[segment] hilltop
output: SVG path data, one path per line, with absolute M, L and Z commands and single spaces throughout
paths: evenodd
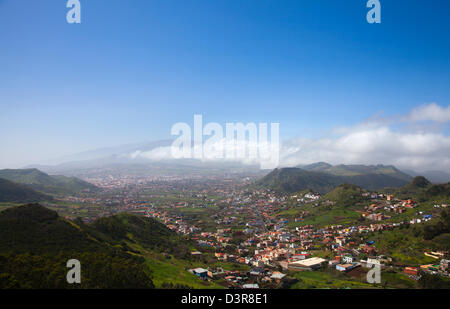
M 26 185 L 34 190 L 49 194 L 73 194 L 85 191 L 98 191 L 97 187 L 87 182 L 75 177 L 57 176 L 51 176 L 37 169 L 5 169 L 0 171 L 0 178 L 1 178 L 20 184 Z
M 413 180 L 404 186 L 400 188 L 390 188 L 385 190 L 386 193 L 390 193 L 395 195 L 401 198 L 412 198 L 422 202 L 430 201 L 434 201 L 436 202 L 441 201 L 446 202 L 450 197 L 450 183 L 438 184 L 433 184 L 426 178 L 422 176 L 416 176 Z
M 258 186 L 268 188 L 280 193 L 293 193 L 304 190 L 308 190 L 308 189 L 322 193 L 332 190 L 335 186 L 339 185 L 342 180 L 337 177 L 330 177 L 328 174 L 320 172 L 312 172 L 297 168 L 284 168 L 280 169 L 276 169 L 255 183 Z
M 321 162 L 300 167 L 308 171 L 313 171 L 322 172 L 338 176 L 357 176 L 374 174 L 377 175 L 387 175 L 399 179 L 406 181 L 410 181 L 412 177 L 409 175 L 399 170 L 395 167 L 390 165 L 346 165 L 342 164 L 334 166 L 330 164 Z
M 343 205 L 348 204 L 353 204 L 362 201 L 362 193 L 366 191 L 357 186 L 349 184 L 342 184 L 332 190 L 323 197 L 325 200 L 329 200 Z
M 387 187 L 401 187 L 407 184 L 413 178 L 394 168 L 396 167 L 379 165 L 375 166 L 351 165 L 344 165 L 332 166 L 326 163 L 318 163 L 300 168 L 286 168 L 276 169 L 258 181 L 255 185 L 274 190 L 279 193 L 292 193 L 308 189 L 324 194 L 330 191 L 337 186 L 343 184 L 353 184 L 369 190 L 376 190 Z
M 404 170 L 405 173 L 414 177 L 417 176 L 423 176 L 433 183 L 437 184 L 450 182 L 450 173 L 443 171 L 430 170 L 426 171 L 418 172 L 411 170 Z

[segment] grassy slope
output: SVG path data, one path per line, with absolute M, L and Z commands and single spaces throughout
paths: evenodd
M 51 176 L 36 169 L 6 169 L 4 170 L 0 170 L 0 177 L 8 180 L 14 182 L 30 186 L 32 188 L 38 191 L 51 194 L 71 194 L 80 192 L 84 190 L 98 190 L 97 187 L 80 179 L 74 177 L 56 176 Z
M 103 286 L 101 282 L 96 282 L 97 270 L 102 278 L 113 276 L 110 281 L 117 285 L 132 279 L 121 278 L 121 271 L 126 278 L 127 272 L 133 273 L 141 269 L 138 280 L 132 286 L 139 287 L 139 284 L 147 285 L 144 273 L 148 273 L 158 288 L 165 282 L 198 288 L 219 288 L 220 286 L 214 283 L 204 282 L 185 270 L 189 268 L 207 266 L 191 259 L 190 253 L 192 246 L 162 224 L 154 220 L 127 214 L 122 214 L 107 218 L 103 218 L 92 224 L 85 225 L 80 221 L 71 222 L 58 217 L 57 213 L 38 205 L 27 205 L 8 209 L 0 212 L 0 225 L 2 232 L 2 237 L 0 241 L 0 260 L 6 258 L 7 265 L 15 265 L 33 259 L 38 259 L 49 268 L 53 267 L 58 270 L 59 275 L 54 273 L 46 275 L 44 270 L 39 268 L 43 273 L 39 275 L 30 282 L 23 278 L 25 269 L 10 267 L 2 270 L 9 276 L 0 278 L 0 286 L 14 286 L 15 278 L 22 278 L 20 282 L 21 286 L 36 287 L 37 282 L 43 282 L 43 287 L 68 287 L 59 279 L 65 270 L 64 263 L 60 262 L 74 257 L 81 257 L 83 266 L 87 287 Z M 115 270 L 102 273 L 104 263 Z
M 289 222 L 288 226 L 292 227 L 308 225 L 313 225 L 321 227 L 329 225 L 340 224 L 345 224 L 356 223 L 361 214 L 354 210 L 362 210 L 368 202 L 367 200 L 361 197 L 362 189 L 353 185 L 344 184 L 337 187 L 324 196 L 321 201 L 329 200 L 335 203 L 334 205 L 326 205 L 314 206 L 315 203 L 304 204 L 297 206 L 297 202 L 291 200 L 289 208 L 277 214 L 278 217 L 285 217 L 289 218 Z M 309 214 L 302 222 L 295 222 L 293 219 L 304 211 L 310 212 Z
M 399 187 L 407 184 L 411 178 L 392 167 L 376 166 L 378 167 L 356 166 L 336 166 L 331 168 L 306 170 L 299 168 L 286 168 L 276 169 L 258 181 L 255 186 L 269 188 L 281 194 L 298 192 L 299 190 L 310 189 L 322 193 L 328 192 L 338 185 L 348 183 L 372 190 L 379 189 L 386 187 Z
M 7 203 L 21 203 L 38 202 L 53 199 L 49 196 L 36 191 L 30 187 L 22 184 L 15 183 L 11 181 L 4 179 L 0 178 L 0 202 Z
M 290 287 L 296 289 L 308 289 L 319 288 L 323 289 L 330 288 L 334 289 L 339 288 L 352 288 L 361 289 L 374 288 L 371 284 L 361 281 L 357 281 L 351 277 L 347 277 L 344 275 L 333 270 L 327 269 L 328 270 L 314 271 L 291 272 L 291 274 L 294 278 L 299 279 L 299 282 Z

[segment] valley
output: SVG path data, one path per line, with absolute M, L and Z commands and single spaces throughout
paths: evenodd
M 99 283 L 91 267 L 116 267 L 116 261 L 140 274 L 131 286 L 166 288 L 322 288 L 421 288 L 430 285 L 449 286 L 448 255 L 450 248 L 450 188 L 449 184 L 433 184 L 423 177 L 411 177 L 390 168 L 359 167 L 359 173 L 369 180 L 376 173 L 402 180 L 401 186 L 393 187 L 378 185 L 378 190 L 346 183 L 328 187 L 329 181 L 318 191 L 313 189 L 318 180 L 330 175 L 322 171 L 319 179 L 314 173 L 293 183 L 291 174 L 280 173 L 275 180 L 266 181 L 276 170 L 266 176 L 250 173 L 225 171 L 200 176 L 186 175 L 162 175 L 144 176 L 131 173 L 112 174 L 105 171 L 84 179 L 72 179 L 71 183 L 84 184 L 68 194 L 67 181 L 48 187 L 38 181 L 56 178 L 35 170 L 30 173 L 42 177 L 17 177 L 12 169 L 7 172 L 10 179 L 22 180 L 21 189 L 36 191 L 36 204 L 23 205 L 22 199 L 0 202 L 0 225 L 3 231 L 0 249 L 0 257 L 8 261 L 1 284 L 5 287 L 12 287 L 18 282 L 13 278 L 25 276 L 25 271 L 13 267 L 20 260 L 47 261 L 36 272 L 49 278 L 41 284 L 51 287 L 69 287 L 44 271 L 49 266 L 64 272 L 63 257 L 79 256 L 83 265 L 88 264 L 88 281 L 81 287 L 109 287 Z M 382 266 L 381 282 L 372 284 L 367 282 L 366 276 L 374 263 Z M 121 278 L 117 270 L 102 272 L 111 287 L 120 287 Z M 34 216 L 48 218 L 49 223 L 45 225 L 35 221 Z M 273 183 L 291 183 L 290 192 L 276 189 L 287 187 Z M 356 167 L 339 166 L 339 173 L 345 172 Z M 17 287 L 34 286 L 33 281 L 26 281 Z M 380 180 L 376 175 L 371 184 Z M 324 167 L 319 163 L 314 169 Z M 109 278 L 112 273 L 119 277 Z

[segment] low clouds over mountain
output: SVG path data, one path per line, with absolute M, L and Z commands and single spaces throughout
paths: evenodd
M 421 171 L 432 169 L 439 169 L 445 171 L 450 171 L 450 136 L 445 131 L 445 127 L 450 121 L 450 106 L 442 107 L 433 103 L 414 108 L 409 113 L 395 117 L 375 118 L 352 127 L 335 130 L 331 137 L 315 139 L 295 138 L 283 143 L 282 152 L 282 165 L 295 165 L 323 161 L 333 163 L 392 164 L 402 168 L 409 168 Z

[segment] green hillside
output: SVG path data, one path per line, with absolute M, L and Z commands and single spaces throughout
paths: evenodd
M 400 188 L 391 188 L 384 190 L 387 193 L 391 193 L 400 198 L 412 198 L 418 201 L 423 202 L 429 201 L 440 202 L 447 202 L 450 198 L 450 183 L 442 184 L 433 184 L 424 177 L 422 176 L 416 176 L 411 182 Z
M 379 166 L 375 168 L 370 167 L 364 168 L 360 166 L 351 166 L 339 175 L 336 174 L 336 169 L 334 173 L 328 172 L 329 168 L 324 171 L 316 171 L 322 169 L 322 165 L 316 165 L 313 172 L 300 168 L 288 168 L 276 169 L 255 183 L 257 186 L 271 189 L 279 193 L 289 194 L 308 189 L 324 194 L 330 191 L 337 186 L 341 184 L 353 184 L 369 190 L 376 190 L 387 187 L 399 187 L 403 186 L 409 182 L 411 177 L 403 178 L 402 174 L 394 173 L 392 169 Z M 353 170 L 359 170 L 359 172 L 350 172 Z M 341 168 L 342 166 L 332 167 L 335 168 Z
M 327 200 L 330 200 L 339 204 L 345 205 L 354 204 L 363 201 L 362 193 L 366 191 L 357 186 L 349 184 L 344 184 L 337 187 L 325 195 L 323 198 Z
M 195 276 L 187 272 L 186 268 L 191 266 L 189 250 L 190 244 L 162 224 L 152 219 L 126 214 L 100 219 L 91 224 L 84 224 L 80 219 L 72 222 L 59 217 L 57 213 L 37 204 L 30 204 L 22 206 L 14 207 L 0 212 L 0 229 L 2 233 L 0 240 L 0 288 L 150 288 L 165 285 L 175 286 L 208 287 L 214 285 L 199 281 Z M 82 285 L 69 285 L 66 281 L 66 262 L 70 259 L 78 259 L 82 266 Z M 152 281 L 156 278 L 156 284 Z
M 182 239 L 164 225 L 154 220 L 125 213 L 123 213 L 115 216 L 97 219 L 90 227 L 94 230 L 102 233 L 110 238 L 110 242 L 119 243 L 129 242 L 133 244 L 138 244 L 145 249 L 172 254 L 177 257 L 184 258 L 188 258 L 190 254 L 189 246 Z
M 340 184 L 341 179 L 335 177 L 331 177 L 327 174 L 319 172 L 312 172 L 297 168 L 284 168 L 280 169 L 275 169 L 256 183 L 257 186 L 268 188 L 280 193 L 294 193 L 299 191 L 308 189 L 322 193 L 330 191 L 336 186 Z
M 56 194 L 73 194 L 85 191 L 95 191 L 99 189 L 95 186 L 76 177 L 56 176 L 51 176 L 36 169 L 6 169 L 4 170 L 0 170 L 0 178 L 6 179 L 13 182 L 23 184 L 43 193 Z
M 297 166 L 300 168 L 305 169 L 303 170 L 314 171 L 323 172 L 333 167 L 331 164 L 324 162 L 319 162 L 311 164 L 304 166 Z
M 2 232 L 2 236 L 0 239 L 0 252 L 26 253 L 41 254 L 56 253 L 60 251 L 73 251 L 77 252 L 94 251 L 102 247 L 97 242 L 90 238 L 88 234 L 77 225 L 63 219 L 54 211 L 48 209 L 38 204 L 27 204 L 27 205 L 10 208 L 0 212 L 0 224 Z
M 0 178 L 0 202 L 17 203 L 27 203 L 34 202 L 47 201 L 52 199 L 51 197 L 36 191 L 28 186 L 22 184 L 18 184 L 5 179 Z
M 308 171 L 322 172 L 338 176 L 356 176 L 372 174 L 386 175 L 406 181 L 410 181 L 412 177 L 402 172 L 393 166 L 387 165 L 346 165 L 342 164 L 333 166 L 333 165 L 323 162 L 319 162 L 312 164 L 300 167 Z
M 391 255 L 396 263 L 418 266 L 421 264 L 432 263 L 436 261 L 432 258 L 425 256 L 423 252 L 430 251 L 437 251 L 441 250 L 446 251 L 450 251 L 450 209 L 444 209 L 436 214 L 436 219 L 421 225 L 406 225 L 399 229 L 377 233 L 373 232 L 366 235 L 367 238 L 375 241 L 376 248 L 380 250 L 380 254 Z
M 361 196 L 366 190 L 351 184 L 343 184 L 338 186 L 325 195 L 319 200 L 313 203 L 298 203 L 296 198 L 291 198 L 288 204 L 288 209 L 278 213 L 277 217 L 285 218 L 289 220 L 289 226 L 293 228 L 297 226 L 312 225 L 319 227 L 341 224 L 354 224 L 361 220 L 361 212 L 370 202 L 369 198 Z M 296 222 L 294 219 L 298 217 L 303 217 L 303 220 Z M 302 195 L 307 191 L 303 191 Z
M 441 184 L 433 185 L 428 187 L 418 195 L 418 199 L 421 200 L 425 200 L 446 201 L 450 200 L 450 183 L 445 183 L 447 184 Z
M 311 224 L 319 226 L 348 223 L 356 224 L 364 221 L 361 215 L 362 211 L 375 201 L 362 194 L 368 192 L 357 186 L 349 184 L 343 184 L 336 187 L 325 195 L 318 201 L 314 203 L 304 204 L 297 203 L 295 199 L 291 199 L 287 211 L 286 209 L 277 214 L 277 216 L 289 218 L 291 227 Z M 423 177 L 417 177 L 408 184 L 400 188 L 391 188 L 380 190 L 379 193 L 392 194 L 397 198 L 402 199 L 410 198 L 420 203 L 418 207 L 407 211 L 401 214 L 386 213 L 390 216 L 394 217 L 387 221 L 394 222 L 409 220 L 417 216 L 417 212 L 421 211 L 425 213 L 437 213 L 433 206 L 436 204 L 448 203 L 450 199 L 450 183 L 434 185 Z M 293 219 L 307 212 L 304 220 L 295 223 Z M 303 195 L 307 191 L 303 191 L 298 195 Z

